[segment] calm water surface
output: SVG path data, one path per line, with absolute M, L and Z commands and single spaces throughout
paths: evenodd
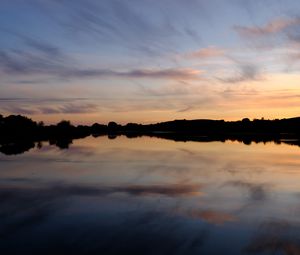
M 90 138 L 74 141 L 68 150 L 63 150 L 45 143 L 41 149 L 35 148 L 21 155 L 11 156 L 0 154 L 0 254 L 251 254 L 300 254 L 300 147 L 288 145 L 277 145 L 272 143 L 246 145 L 236 142 L 186 143 L 146 137 L 130 139 L 122 136 L 112 140 L 106 137 Z

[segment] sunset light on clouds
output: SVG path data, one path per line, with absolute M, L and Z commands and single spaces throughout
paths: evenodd
M 65 255 L 127 255 L 192 255 L 196 254 L 223 255 L 300 254 L 300 156 L 300 0 L 0 0 L 0 248 L 1 254 L 18 255 L 56 254 Z
M 121 123 L 134 122 L 146 123 L 176 119 L 197 119 L 204 118 L 234 120 L 246 117 L 253 118 L 283 118 L 299 116 L 300 110 L 300 18 L 298 14 L 300 10 L 300 2 L 296 1 L 267 0 L 261 1 L 231 0 L 227 1 L 173 0 L 154 1 L 143 0 L 63 1 L 17 0 L 13 1 L 3 0 L 0 6 L 0 110 L 2 114 L 24 114 L 34 119 L 52 123 L 64 119 L 68 119 L 75 123 L 107 122 L 113 120 Z

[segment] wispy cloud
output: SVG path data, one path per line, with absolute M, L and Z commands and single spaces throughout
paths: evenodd
M 97 112 L 97 111 L 99 108 L 100 107 L 96 104 L 89 103 L 83 104 L 76 104 L 72 103 L 70 104 L 66 104 L 61 106 L 53 107 L 41 107 L 38 109 L 40 113 L 45 114 L 55 114 L 59 113 L 70 114 L 77 114 L 88 113 Z
M 179 80 L 181 79 L 186 80 L 195 79 L 199 79 L 203 71 L 195 69 L 186 69 L 168 68 L 166 69 L 137 69 L 126 71 L 117 71 L 106 69 L 84 69 L 86 70 L 74 69 L 58 70 L 58 75 L 62 77 L 90 78 L 94 77 L 113 78 L 130 78 L 139 79 L 143 78 L 160 79 L 172 79 Z
M 262 80 L 262 75 L 260 70 L 259 67 L 253 64 L 238 63 L 238 68 L 235 75 L 229 77 L 219 78 L 218 79 L 223 82 L 228 83 L 239 83 L 249 81 L 257 81 Z
M 185 55 L 190 58 L 201 59 L 213 58 L 222 56 L 225 54 L 225 50 L 214 46 L 209 46 L 211 47 L 203 48 L 202 49 L 189 53 Z
M 195 69 L 183 69 L 169 68 L 171 69 L 153 70 L 134 70 L 127 72 L 114 72 L 113 74 L 117 76 L 124 76 L 132 78 L 148 78 L 175 79 L 199 79 L 201 74 L 203 73 L 203 71 Z
M 263 37 L 276 34 L 281 32 L 291 26 L 300 24 L 300 18 L 290 19 L 280 18 L 282 19 L 277 19 L 273 20 L 266 24 L 261 26 L 251 26 L 253 27 L 247 26 L 241 26 L 237 25 L 233 27 L 239 35 L 243 37 L 249 38 L 250 37 Z
M 84 102 L 80 102 L 81 100 L 76 99 L 72 100 L 68 99 L 62 100 L 40 100 L 34 101 L 36 100 L 20 99 L 8 99 L 6 100 L 0 99 L 1 104 L 0 109 L 1 112 L 6 112 L 10 114 L 22 114 L 26 115 L 47 114 L 80 114 L 91 113 L 99 111 L 99 105 L 94 103 Z
M 289 54 L 289 50 L 292 49 L 299 51 L 300 41 L 300 29 L 299 31 L 300 20 L 299 16 L 295 16 L 297 17 L 281 18 L 274 19 L 264 25 L 258 26 L 234 26 L 234 29 L 238 34 L 241 38 L 245 39 L 246 42 L 252 44 L 258 49 L 263 49 L 286 48 L 286 54 Z M 292 54 L 289 58 L 293 58 Z M 296 57 L 295 60 L 297 60 L 297 56 L 293 55 Z
M 60 55 L 56 58 L 36 52 L 32 53 L 28 53 L 24 51 L 11 51 L 7 52 L 2 50 L 0 53 L 0 71 L 4 74 L 23 75 L 46 75 L 61 78 L 86 78 L 101 77 L 105 78 L 110 77 L 133 78 L 137 79 L 141 78 L 164 79 L 198 79 L 202 72 L 201 70 L 191 69 L 165 68 L 157 69 L 135 69 L 127 71 L 118 71 L 107 69 L 88 68 L 88 69 L 75 67 L 68 61 Z M 51 53 L 51 49 L 43 49 L 43 52 Z
M 138 94 L 140 95 L 153 96 L 180 96 L 193 95 L 197 94 L 201 91 L 200 90 L 199 86 L 196 86 L 190 83 L 182 81 L 178 81 L 180 82 L 173 82 L 168 84 L 164 84 L 163 86 L 153 88 L 155 87 L 144 86 L 140 85 L 139 88 Z
M 71 32 L 72 35 L 82 39 L 91 38 L 105 43 L 116 44 L 120 45 L 121 41 L 123 47 L 149 54 L 163 54 L 166 52 L 176 51 L 174 37 L 187 36 L 194 40 L 199 37 L 198 32 L 190 26 L 187 30 L 186 24 L 178 24 L 170 19 L 167 9 L 172 8 L 173 12 L 180 12 L 185 6 L 180 1 L 174 0 L 171 5 L 168 1 L 157 4 L 160 7 L 158 12 L 154 5 L 147 1 L 120 1 L 116 0 L 112 1 L 95 1 L 89 0 L 83 1 L 79 0 L 75 0 L 71 2 L 62 1 L 55 1 L 44 3 L 34 2 L 34 6 L 38 6 L 47 15 L 56 20 L 65 31 Z M 62 12 L 65 15 L 57 15 Z M 152 18 L 151 13 L 156 15 Z
M 32 107 L 24 106 L 10 105 L 6 105 L 4 106 L 0 106 L 0 107 L 1 112 L 8 112 L 10 114 L 15 114 L 32 115 L 36 114 L 40 111 L 35 110 L 37 109 L 32 109 Z
M 0 72 L 4 75 L 9 75 L 22 76 L 19 83 L 36 83 L 34 77 L 41 83 L 45 82 L 45 80 L 41 79 L 41 76 L 47 76 L 54 78 L 64 79 L 91 78 L 125 78 L 142 79 L 146 78 L 153 79 L 198 79 L 198 77 L 203 71 L 190 68 L 183 68 L 169 67 L 153 68 L 149 67 L 145 68 L 120 69 L 90 67 L 83 66 L 75 59 L 70 55 L 65 53 L 62 49 L 51 43 L 36 37 L 34 37 L 17 32 L 4 30 L 0 30 L 8 35 L 8 36 L 13 37 L 23 44 L 23 47 L 12 49 L 0 49 Z M 23 77 L 25 76 L 31 76 L 29 82 Z

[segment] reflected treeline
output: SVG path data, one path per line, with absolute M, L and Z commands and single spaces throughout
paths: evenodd
M 228 140 L 241 142 L 248 145 L 253 142 L 258 143 L 274 142 L 278 144 L 282 143 L 300 146 L 300 118 L 281 119 L 271 120 L 258 119 L 250 120 L 246 118 L 240 121 L 208 120 L 178 120 L 146 125 L 131 123 L 124 125 L 120 125 L 112 121 L 106 125 L 96 123 L 90 126 L 82 125 L 74 126 L 68 121 L 62 121 L 55 125 L 46 125 L 42 122 L 36 122 L 26 117 L 18 115 L 11 115 L 6 117 L 0 116 L 0 152 L 9 155 L 22 153 L 36 146 L 41 146 L 41 141 L 48 141 L 50 145 L 55 145 L 62 149 L 67 149 L 74 139 L 83 138 L 92 135 L 96 137 L 102 135 L 108 135 L 109 139 L 113 139 L 120 135 L 125 135 L 129 138 L 144 136 L 148 136 L 179 141 L 187 141 L 206 142 L 219 141 L 224 142 Z

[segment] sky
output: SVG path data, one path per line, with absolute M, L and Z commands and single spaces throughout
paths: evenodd
M 129 122 L 150 123 L 176 119 L 214 119 L 237 120 L 245 117 L 270 119 L 300 116 L 300 1 L 291 0 L 93 0 L 0 0 L 0 111 L 1 115 L 16 114 L 26 115 L 35 120 L 42 120 L 46 123 L 55 123 L 65 118 L 77 124 L 106 123 L 112 120 L 124 124 Z

